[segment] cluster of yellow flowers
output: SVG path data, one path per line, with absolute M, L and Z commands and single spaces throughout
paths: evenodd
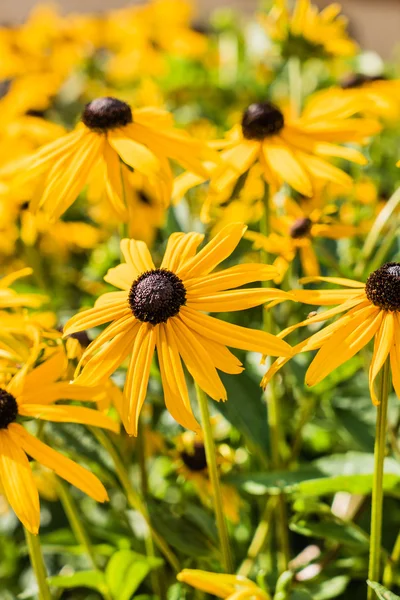
M 288 66 L 287 82 L 275 86 L 271 69 L 262 71 L 264 58 L 254 65 L 263 92 L 238 94 L 236 100 L 219 123 L 192 109 L 197 91 L 185 99 L 185 90 L 167 89 L 181 65 L 201 65 L 221 78 L 229 60 L 217 38 L 192 29 L 192 7 L 184 0 L 154 0 L 145 5 L 124 9 L 101 16 L 61 16 L 51 8 L 37 8 L 23 26 L 0 29 L 0 141 L 0 251 L 4 275 L 0 282 L 0 479 L 2 492 L 27 530 L 37 534 L 40 514 L 37 488 L 27 455 L 101 503 L 108 495 L 98 478 L 42 441 L 44 434 L 36 420 L 85 424 L 118 433 L 120 420 L 129 435 L 138 436 L 139 421 L 152 373 L 158 372 L 168 413 L 182 426 L 197 433 L 180 451 L 182 476 L 192 460 L 211 460 L 203 412 L 201 427 L 190 399 L 187 370 L 198 389 L 199 403 L 203 393 L 220 402 L 228 399 L 219 373 L 240 374 L 244 365 L 227 347 L 277 358 L 261 380 L 263 388 L 296 353 L 318 350 L 306 374 L 306 385 L 315 385 L 375 339 L 369 374 L 371 398 L 377 406 L 383 400 L 374 383 L 383 366 L 390 361 L 394 389 L 400 398 L 400 262 L 376 263 L 365 284 L 347 276 L 364 277 L 379 234 L 396 237 L 398 197 L 386 203 L 383 192 L 361 167 L 368 165 L 374 142 L 400 117 L 400 81 L 352 72 L 344 61 L 358 52 L 336 3 L 320 12 L 306 0 L 297 0 L 292 11 L 284 0 L 275 0 L 270 13 L 259 15 L 258 26 L 271 45 L 271 65 L 279 56 Z M 248 578 L 184 570 L 178 578 L 208 593 L 233 600 L 270 598 Z M 366 240 L 358 268 L 337 266 L 333 255 L 323 253 L 322 240 Z M 272 313 L 295 303 L 333 307 L 279 330 Z M 303 92 L 302 69 L 310 58 L 321 61 L 334 83 Z M 210 315 L 244 310 L 263 305 L 265 329 L 245 327 Z M 299 327 L 312 326 L 339 315 L 336 321 L 291 347 L 284 339 Z M 102 265 L 115 262 L 116 252 L 107 258 L 111 241 L 119 237 L 123 262 L 110 268 L 104 278 L 117 292 L 98 282 Z M 174 226 L 164 247 L 157 241 L 167 219 L 181 211 L 189 233 Z M 195 478 L 204 505 L 215 492 L 212 479 Z M 328 282 L 341 288 L 300 290 L 299 283 Z M 239 500 L 227 486 L 221 497 L 233 497 L 229 518 L 235 522 Z M 58 275 L 76 294 L 62 299 L 63 288 L 52 287 Z M 122 392 L 111 376 L 121 367 L 127 368 Z M 92 342 L 84 333 L 107 323 Z M 22 278 L 30 276 L 42 293 L 34 293 Z M 84 305 L 94 306 L 81 311 L 75 290 L 85 297 Z M 239 244 L 252 263 L 236 258 Z M 189 116 L 178 112 L 187 102 Z M 220 464 L 228 458 L 220 448 Z M 202 441 L 197 457 L 195 439 Z M 323 275 L 333 265 L 333 277 Z M 228 259 L 231 266 L 219 268 Z

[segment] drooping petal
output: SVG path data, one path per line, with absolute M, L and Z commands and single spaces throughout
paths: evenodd
M 187 368 L 198 385 L 212 398 L 218 401 L 227 399 L 226 391 L 213 364 L 212 360 L 196 336 L 184 322 L 176 316 L 168 320 L 169 332 L 170 330 L 179 352 Z
M 199 431 L 200 427 L 193 415 L 186 383 L 180 357 L 173 337 L 166 324 L 161 323 L 157 329 L 157 348 L 166 406 L 168 410 L 176 421 L 184 427 L 195 431 Z
M 117 129 L 109 132 L 108 138 L 109 143 L 122 159 L 124 162 L 148 177 L 157 177 L 160 173 L 161 169 L 161 165 L 157 157 L 147 147 L 131 138 L 126 136 L 124 132 Z
M 276 172 L 283 181 L 288 183 L 292 187 L 300 193 L 306 196 L 312 196 L 313 192 L 312 184 L 306 170 L 303 166 L 296 158 L 295 154 L 276 136 L 272 139 L 267 139 L 262 145 L 262 149 L 264 158 L 271 170 Z
M 28 389 L 33 389 L 40 386 L 41 387 L 56 381 L 63 375 L 68 362 L 63 348 L 59 348 L 52 356 L 26 375 L 25 380 L 25 387 Z
M 133 348 L 136 336 L 139 330 L 139 323 L 136 321 L 133 325 L 115 336 L 109 343 L 104 345 L 95 355 L 90 358 L 75 381 L 77 384 L 89 386 L 97 385 L 103 382 L 119 367 L 129 354 Z M 87 355 L 81 361 L 86 359 Z M 80 364 L 77 369 L 78 372 Z
M 30 465 L 27 457 L 20 446 L 19 440 L 14 434 L 14 430 L 15 424 L 11 424 L 7 429 L 0 430 L 0 480 L 6 497 L 18 518 L 29 531 L 34 534 L 38 533 L 40 521 L 40 514 L 39 497 L 36 485 L 34 481 Z
M 44 466 L 53 471 L 62 478 L 88 495 L 98 502 L 104 502 L 108 500 L 108 495 L 103 485 L 98 478 L 89 471 L 50 447 L 31 435 L 20 424 L 14 423 L 9 425 L 14 439 L 17 439 L 19 444 L 27 454 Z
M 334 370 L 352 357 L 372 339 L 379 327 L 382 320 L 382 312 L 376 306 L 368 306 L 354 313 L 353 318 L 341 326 L 330 338 L 328 342 L 323 345 L 312 362 L 306 374 L 306 384 L 312 386 L 318 383 Z
M 392 376 L 392 381 L 396 394 L 400 399 L 400 319 L 398 313 L 394 313 L 394 329 L 393 344 L 390 353 L 390 357 Z
M 369 386 L 372 402 L 376 405 L 380 404 L 380 399 L 377 397 L 374 386 L 375 379 L 383 366 L 393 346 L 394 338 L 395 321 L 393 313 L 389 311 L 384 311 L 382 322 L 375 336 L 373 357 L 372 358 L 369 371 Z
M 222 321 L 211 316 L 205 315 L 187 307 L 182 307 L 180 311 L 179 316 L 182 320 L 189 328 L 207 338 L 226 346 L 254 352 L 259 352 L 266 355 L 279 356 L 292 356 L 292 349 L 287 343 L 275 336 L 267 332 L 250 329 Z
M 155 349 L 156 337 L 155 327 L 147 323 L 141 323 L 137 334 L 135 340 L 126 379 L 124 390 L 124 398 L 122 419 L 126 430 L 129 435 L 137 435 L 140 412 L 146 396 L 151 365 Z

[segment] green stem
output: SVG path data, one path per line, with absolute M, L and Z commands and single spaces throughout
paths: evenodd
M 34 535 L 24 528 L 27 545 L 31 563 L 33 569 L 37 580 L 39 594 L 38 595 L 39 600 L 51 600 L 52 598 L 47 582 L 47 573 L 43 558 L 42 552 L 40 544 L 40 540 L 38 535 Z
M 271 463 L 272 468 L 276 470 L 282 466 L 281 453 L 284 437 L 281 429 L 280 410 L 279 400 L 276 390 L 275 382 L 273 379 L 267 387 L 268 422 L 270 435 Z M 277 536 L 280 547 L 279 558 L 279 567 L 281 572 L 287 570 L 290 557 L 286 503 L 284 495 L 280 494 L 276 502 L 277 519 L 276 524 Z M 260 232 L 267 237 L 271 231 L 271 223 L 270 225 L 271 211 L 269 193 L 269 189 L 266 184 L 264 198 L 264 217 L 260 223 Z M 263 310 L 263 323 L 264 329 L 272 334 L 275 326 L 271 310 Z M 268 264 L 269 256 L 265 250 L 261 252 L 261 261 Z M 265 285 L 269 285 L 267 281 Z
M 71 495 L 69 488 L 58 478 L 57 485 L 57 492 L 73 532 L 78 542 L 84 548 L 93 568 L 97 570 L 97 564 L 95 554 L 89 537 L 80 517 L 78 509 L 74 500 Z
M 233 565 L 226 521 L 224 513 L 220 483 L 217 465 L 216 454 L 211 425 L 207 396 L 200 387 L 196 384 L 196 392 L 201 414 L 202 426 L 204 438 L 204 442 L 209 476 L 213 491 L 214 508 L 223 561 L 224 571 L 229 574 L 233 572 Z
M 387 416 L 390 378 L 390 362 L 387 358 L 382 370 L 379 389 L 379 397 L 380 403 L 377 408 L 376 433 L 374 452 L 374 470 L 372 496 L 370 547 L 368 578 L 371 581 L 379 582 L 381 570 L 381 548 L 382 526 L 383 498 L 383 482 L 384 464 L 386 441 Z M 367 600 L 373 600 L 374 594 L 372 588 L 368 588 Z
M 263 549 L 271 530 L 272 519 L 276 501 L 276 497 L 270 496 L 267 501 L 260 521 L 257 527 L 247 552 L 247 555 L 245 559 L 242 563 L 237 573 L 242 576 L 247 577 L 250 573 L 254 565 L 255 561 Z
M 302 86 L 301 63 L 300 59 L 296 56 L 292 56 L 288 61 L 288 68 L 289 90 L 292 112 L 294 118 L 300 116 L 302 108 Z
M 398 564 L 400 560 L 400 531 L 394 545 L 392 553 L 389 558 L 389 560 L 384 570 L 383 577 L 383 583 L 385 587 L 389 589 L 392 587 L 394 575 L 394 569 Z
M 133 509 L 138 511 L 142 515 L 150 529 L 153 538 L 156 545 L 175 571 L 179 572 L 181 569 L 178 559 L 169 547 L 167 543 L 157 531 L 153 527 L 146 507 L 139 495 L 134 488 L 131 483 L 128 473 L 122 460 L 108 436 L 102 431 L 94 428 L 90 428 L 93 434 L 99 442 L 108 452 L 113 462 L 116 473 L 125 492 L 128 502 Z

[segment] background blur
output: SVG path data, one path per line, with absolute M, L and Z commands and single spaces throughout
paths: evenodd
M 391 59 L 400 45 L 400 0 L 342 0 L 343 12 L 349 17 L 351 25 L 350 30 L 352 34 L 365 50 L 376 50 L 384 59 Z M 58 4 L 66 11 L 71 12 L 77 11 L 88 12 L 98 11 L 121 7 L 136 3 L 142 3 L 146 0 L 132 0 L 128 2 L 124 0 L 59 0 Z M 260 5 L 259 0 L 197 0 L 199 19 L 203 18 L 216 8 L 235 7 L 244 12 L 251 13 Z M 24 20 L 32 7 L 36 4 L 36 0 L 0 0 L 0 21 L 4 23 Z M 331 0 L 313 0 L 320 8 L 332 2 Z

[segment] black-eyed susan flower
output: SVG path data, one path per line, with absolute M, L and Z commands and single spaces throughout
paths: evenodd
M 101 97 L 87 104 L 83 112 L 81 122 L 74 131 L 40 148 L 31 155 L 11 163 L 0 171 L 0 176 L 12 181 L 13 188 L 30 186 L 31 196 L 30 209 L 34 211 L 41 209 L 55 220 L 68 209 L 88 182 L 100 163 L 103 170 L 104 184 L 107 198 L 116 212 L 126 221 L 126 209 L 123 180 L 121 172 L 127 165 L 147 177 L 159 191 L 167 205 L 169 201 L 172 179 L 169 157 L 186 168 L 207 176 L 200 159 L 206 157 L 207 151 L 205 144 L 195 140 L 182 131 L 174 128 L 172 118 L 167 112 L 157 109 L 139 109 L 132 112 L 129 104 L 112 97 Z
M 99 502 L 107 501 L 107 493 L 100 481 L 91 473 L 30 434 L 19 421 L 22 416 L 29 419 L 36 418 L 56 422 L 79 423 L 102 427 L 117 432 L 118 428 L 116 423 L 100 412 L 84 407 L 55 404 L 59 399 L 93 400 L 99 390 L 77 386 L 64 382 L 56 382 L 60 372 L 64 367 L 64 356 L 58 351 L 52 357 L 30 372 L 23 368 L 15 375 L 7 385 L 0 387 L 0 479 L 4 493 L 17 516 L 27 529 L 33 533 L 38 533 L 40 514 L 38 493 L 27 455 L 49 469 Z
M 383 76 L 370 76 L 360 73 L 355 73 L 347 76 L 340 81 L 340 86 L 336 86 L 325 89 L 318 92 L 313 96 L 315 102 L 328 104 L 337 105 L 343 102 L 347 102 L 352 99 L 359 103 L 361 112 L 365 115 L 369 115 L 379 117 L 386 120 L 393 120 L 399 117 L 400 101 L 400 81 L 387 79 Z
M 314 246 L 319 238 L 338 239 L 355 236 L 359 230 L 354 226 L 342 223 L 331 216 L 332 204 L 319 208 L 318 203 L 304 201 L 299 203 L 286 196 L 280 204 L 281 214 L 274 214 L 271 218 L 271 233 L 268 237 L 255 231 L 247 231 L 245 237 L 253 242 L 255 248 L 264 250 L 269 253 L 277 255 L 274 265 L 279 270 L 279 275 L 274 282 L 281 282 L 290 265 L 297 255 L 299 255 L 302 268 L 305 275 L 310 276 L 318 276 L 320 272 L 317 250 Z
M 296 0 L 293 10 L 290 9 L 288 0 L 276 0 L 269 14 L 260 16 L 260 20 L 270 38 L 280 45 L 283 58 L 297 57 L 303 60 L 318 57 L 322 58 L 345 57 L 354 55 L 357 49 L 357 44 L 348 36 L 347 29 L 348 20 L 341 14 L 341 4 L 335 3 L 326 6 L 320 13 L 316 6 L 312 4 L 310 0 Z
M 128 433 L 136 435 L 140 411 L 145 399 L 150 370 L 155 348 L 157 348 L 166 405 L 175 419 L 185 427 L 198 431 L 198 425 L 192 414 L 181 358 L 196 382 L 214 400 L 226 400 L 226 392 L 217 372 L 241 373 L 242 365 L 226 346 L 273 355 L 291 355 L 291 347 L 267 332 L 248 329 L 219 320 L 203 313 L 242 310 L 268 302 L 289 299 L 290 295 L 280 290 L 260 288 L 234 289 L 244 284 L 271 279 L 276 273 L 274 268 L 266 265 L 242 264 L 214 273 L 214 269 L 233 252 L 247 228 L 239 222 L 223 228 L 199 253 L 195 253 L 204 236 L 198 233 L 176 233 L 170 236 L 163 260 L 159 268 L 155 267 L 146 244 L 128 239 L 121 240 L 121 249 L 126 262 L 109 271 L 104 280 L 123 290 L 106 294 L 98 299 L 94 308 L 76 315 L 65 325 L 64 334 L 69 334 L 108 322 L 112 322 L 85 351 L 81 363 L 85 365 L 77 380 L 79 384 L 92 385 L 105 379 L 131 354 L 124 390 L 124 404 L 122 418 Z
M 373 384 L 385 361 L 389 356 L 395 393 L 400 396 L 400 263 L 389 262 L 370 274 L 365 284 L 357 281 L 332 277 L 308 278 L 304 281 L 324 281 L 344 286 L 340 289 L 316 290 L 297 290 L 293 292 L 298 301 L 318 306 L 339 305 L 326 311 L 317 314 L 281 332 L 279 336 L 284 337 L 300 326 L 305 326 L 325 321 L 342 313 L 341 317 L 294 347 L 294 353 L 319 349 L 308 369 L 305 380 L 307 385 L 312 386 L 320 382 L 335 369 L 347 361 L 374 339 L 374 349 L 369 370 L 369 383 L 371 398 L 374 404 L 380 403 Z M 279 358 L 263 378 L 262 385 L 266 385 L 274 374 L 288 361 L 284 358 Z
M 192 569 L 183 569 L 177 576 L 178 580 L 206 593 L 228 600 L 270 600 L 270 596 L 263 590 L 257 586 L 254 582 L 247 578 L 239 575 L 232 575 L 216 573 Z
M 362 165 L 366 163 L 366 159 L 358 150 L 340 144 L 349 143 L 364 143 L 369 137 L 380 130 L 380 124 L 374 120 L 355 116 L 361 107 L 353 100 L 336 105 L 314 102 L 306 107 L 299 118 L 294 118 L 290 113 L 269 102 L 252 103 L 243 113 L 241 124 L 234 127 L 227 135 L 226 140 L 219 144 L 222 148 L 221 161 L 212 172 L 210 184 L 211 193 L 221 194 L 225 189 L 233 192 L 240 176 L 244 175 L 254 163 L 259 162 L 263 169 L 264 178 L 274 191 L 279 190 L 284 182 L 304 196 L 312 196 L 317 183 L 328 181 L 334 182 L 345 188 L 352 185 L 352 178 L 336 166 L 329 163 L 326 158 L 342 158 Z
M 186 431 L 175 440 L 175 448 L 172 454 L 175 459 L 174 464 L 177 474 L 186 482 L 190 483 L 193 487 L 197 495 L 204 506 L 209 507 L 212 505 L 213 488 L 209 476 L 203 437 L 201 432 L 196 434 L 190 431 Z M 227 483 L 221 482 L 221 495 L 224 507 L 224 511 L 227 519 L 236 524 L 240 521 L 240 508 L 242 504 L 242 500 L 236 489 Z M 227 445 L 219 443 L 216 447 L 217 462 L 219 470 L 222 474 L 226 474 L 230 472 L 234 463 L 234 450 Z

